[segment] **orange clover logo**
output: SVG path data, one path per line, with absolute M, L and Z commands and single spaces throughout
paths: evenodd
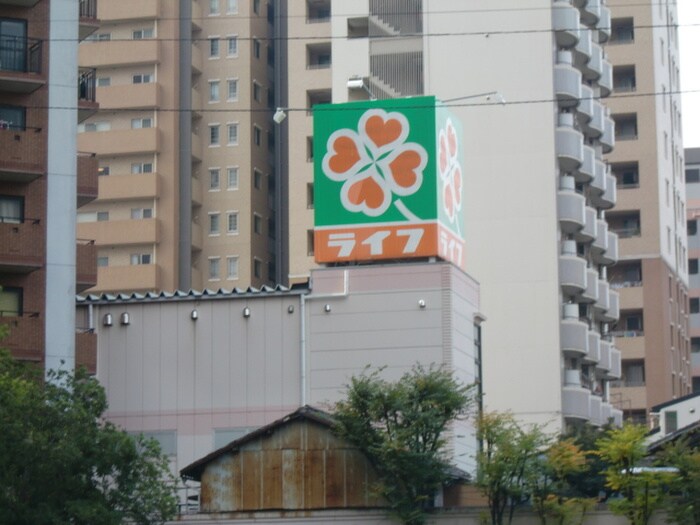
M 346 128 L 335 131 L 327 140 L 327 151 L 322 162 L 323 173 L 332 180 L 344 183 L 340 195 L 342 205 L 350 212 L 361 212 L 368 216 L 377 217 L 385 213 L 392 203 L 393 195 L 401 197 L 411 195 L 421 187 L 428 156 L 424 148 L 417 143 L 405 143 L 411 127 L 403 114 L 396 112 L 389 113 L 379 108 L 365 111 L 358 123 L 358 132 Z M 400 200 L 396 199 L 393 203 L 408 220 L 417 219 Z
M 439 153 L 438 153 L 440 177 L 443 184 L 443 206 L 449 220 L 453 224 L 457 216 L 462 207 L 462 171 L 458 157 L 458 141 L 457 134 L 453 125 L 452 121 L 448 118 L 445 128 L 440 131 L 439 136 Z M 459 228 L 459 221 L 457 221 L 457 228 Z

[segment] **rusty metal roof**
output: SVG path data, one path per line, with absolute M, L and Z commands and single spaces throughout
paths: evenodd
M 330 429 L 335 424 L 335 420 L 331 414 L 322 410 L 306 405 L 269 424 L 259 428 L 220 448 L 187 466 L 180 470 L 181 477 L 198 481 L 200 481 L 202 473 L 208 464 L 219 457 L 228 453 L 237 451 L 241 446 L 262 436 L 270 434 L 278 428 L 296 420 L 309 420 L 326 427 Z

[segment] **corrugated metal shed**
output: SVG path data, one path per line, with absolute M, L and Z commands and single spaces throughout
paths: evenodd
M 372 494 L 372 486 L 377 478 L 373 468 L 361 452 L 332 433 L 333 419 L 328 413 L 306 406 L 235 441 L 182 469 L 180 474 L 185 478 L 201 481 L 200 508 L 202 512 L 225 512 L 271 510 L 302 510 L 344 508 L 369 508 L 382 506 L 381 500 Z

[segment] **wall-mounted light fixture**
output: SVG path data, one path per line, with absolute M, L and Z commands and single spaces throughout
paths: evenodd
M 197 309 L 193 309 L 191 312 L 190 316 L 192 320 L 196 321 L 198 318 L 199 317 Z
M 120 323 L 123 325 L 129 325 L 130 323 L 130 316 L 128 312 L 123 312 L 120 317 Z
M 418 304 L 419 308 L 424 309 L 426 307 L 426 303 L 424 299 L 420 299 L 418 302 Z
M 273 116 L 273 121 L 277 124 L 279 125 L 287 118 L 286 111 L 287 108 L 277 107 L 276 111 Z
M 108 327 L 113 325 L 113 317 L 111 313 L 108 313 L 103 316 L 103 326 L 107 326 Z
M 246 306 L 243 310 L 242 313 L 243 317 L 245 318 L 249 318 L 251 314 L 251 312 L 250 308 Z
M 294 310 L 294 305 L 289 305 L 287 309 L 287 311 L 290 315 L 291 314 L 293 313 L 295 309 Z
M 324 306 L 324 310 L 326 313 L 330 313 L 331 311 L 331 305 L 329 304 L 325 304 Z

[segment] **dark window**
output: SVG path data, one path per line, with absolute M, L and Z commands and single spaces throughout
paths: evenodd
M 611 35 L 610 42 L 622 44 L 625 43 L 630 43 L 634 41 L 634 23 L 632 18 L 621 18 L 619 19 L 613 19 L 611 23 Z
M 676 411 L 667 411 L 664 413 L 665 427 L 665 433 L 675 432 L 678 428 L 678 420 Z
M 315 246 L 315 242 L 314 231 L 312 230 L 307 230 L 307 255 L 309 256 L 313 256 L 314 254 Z
M 0 19 L 0 69 L 11 71 L 27 71 L 28 42 L 26 37 L 27 31 L 27 24 L 26 20 L 14 19 Z
M 0 289 L 0 317 L 15 317 L 23 315 L 23 292 L 22 288 L 5 286 Z
M 26 124 L 26 108 L 19 106 L 0 105 L 0 129 L 4 129 L 25 130 Z
M 630 188 L 635 188 L 639 187 L 639 167 L 637 162 L 633 162 L 629 163 L 615 163 L 611 164 L 611 169 L 613 176 L 615 176 L 617 183 L 617 187 L 621 189 Z
M 635 360 L 633 361 L 626 361 L 622 363 L 622 378 L 624 386 L 630 387 L 639 386 L 645 386 L 645 374 L 644 361 L 640 360 Z
M 700 298 L 694 297 L 696 298 L 690 298 L 689 301 L 690 313 L 700 313 Z
M 0 195 L 0 223 L 22 223 L 24 220 L 24 197 Z
M 691 352 L 696 353 L 700 352 L 700 337 L 691 337 Z
M 689 259 L 688 263 L 689 273 L 690 274 L 698 274 L 698 259 L 694 258 L 695 259 Z
M 615 122 L 615 138 L 618 140 L 632 140 L 637 139 L 638 135 L 637 118 L 637 114 L 625 114 L 623 115 L 614 115 L 613 119 Z
M 695 183 L 700 182 L 700 168 L 690 168 L 685 170 L 685 179 L 686 183 Z
M 697 220 L 694 219 L 692 220 L 687 221 L 687 232 L 689 236 L 693 236 L 697 234 Z
M 615 92 L 630 92 L 636 90 L 636 74 L 634 65 L 625 65 L 623 66 L 615 66 L 613 70 L 613 84 Z

